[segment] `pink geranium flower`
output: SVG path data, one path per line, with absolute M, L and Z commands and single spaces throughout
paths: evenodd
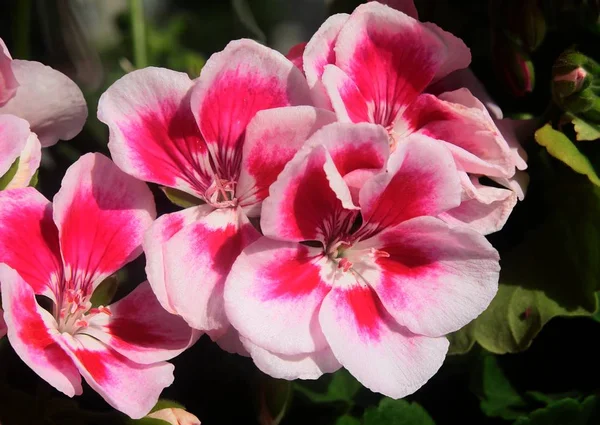
M 161 391 L 173 382 L 173 366 L 165 361 L 183 351 L 192 341 L 191 330 L 182 319 L 163 310 L 146 281 L 124 298 L 109 306 L 92 307 L 90 301 L 95 288 L 104 280 L 140 254 L 142 238 L 155 216 L 155 207 L 151 192 L 146 185 L 123 173 L 107 158 L 99 154 L 86 154 L 70 167 L 65 176 L 60 190 L 51 203 L 31 187 L 0 192 L 0 263 L 0 276 L 4 313 L 11 345 L 24 362 L 54 387 L 69 396 L 82 393 L 81 376 L 112 406 L 134 418 L 143 417 L 155 404 Z M 48 312 L 39 305 L 35 295 L 44 295 L 51 301 L 52 307 Z
M 12 59 L 3 41 L 0 38 L 0 178 L 6 174 L 18 158 L 19 161 L 11 176 L 0 183 L 0 189 L 23 187 L 28 185 L 39 166 L 41 155 L 41 148 L 53 145 L 60 139 L 69 140 L 80 132 L 87 117 L 87 107 L 82 94 L 76 84 L 63 74 L 38 62 Z
M 448 347 L 447 334 L 461 328 L 482 312 L 496 293 L 499 273 L 498 254 L 484 237 L 468 227 L 451 227 L 435 216 L 460 204 L 461 190 L 459 176 L 450 152 L 436 141 L 422 135 L 412 135 L 403 140 L 388 158 L 388 134 L 382 127 L 369 124 L 334 123 L 325 127 L 313 135 L 306 145 L 289 163 L 271 187 L 262 209 L 261 227 L 265 236 L 245 248 L 234 264 L 225 286 L 225 303 L 228 316 L 259 368 L 275 377 L 289 379 L 312 379 L 343 366 L 368 388 L 396 398 L 412 393 L 427 381 L 442 364 Z
M 162 305 L 169 311 L 181 315 L 192 327 L 208 332 L 215 339 L 223 337 L 222 346 L 235 352 L 236 336 L 226 333 L 230 326 L 223 307 L 223 287 L 231 266 L 243 248 L 261 236 L 249 220 L 259 216 L 262 201 L 267 195 L 268 187 L 310 134 L 320 127 L 335 120 L 334 114 L 307 106 L 310 102 L 309 88 L 301 72 L 281 54 L 250 40 L 232 41 L 223 51 L 215 54 L 207 61 L 199 78 L 193 81 L 185 74 L 158 68 L 149 68 L 130 73 L 110 87 L 100 100 L 98 117 L 110 127 L 110 150 L 117 165 L 126 172 L 140 179 L 184 191 L 203 201 L 202 205 L 160 217 L 145 236 L 144 247 L 147 257 L 147 276 Z
M 485 234 L 499 230 L 505 223 L 517 200 L 517 195 L 511 191 L 499 190 L 479 183 L 479 176 L 486 176 L 508 186 L 516 171 L 516 167 L 522 168 L 522 162 L 514 154 L 482 103 L 465 88 L 434 95 L 428 92 L 432 86 L 454 71 L 466 68 L 471 60 L 470 51 L 461 40 L 431 23 L 422 23 L 416 20 L 416 10 L 410 1 L 388 1 L 393 6 L 402 8 L 407 14 L 376 2 L 361 5 L 351 15 L 339 14 L 331 16 L 314 35 L 305 47 L 301 63 L 317 106 L 334 110 L 339 120 L 347 122 L 368 122 L 381 125 L 388 131 L 391 147 L 395 147 L 411 134 L 423 134 L 435 139 L 449 148 L 460 171 L 464 203 L 457 209 L 446 213 L 443 218 L 453 224 L 466 223 Z M 292 52 L 298 57 L 299 46 Z

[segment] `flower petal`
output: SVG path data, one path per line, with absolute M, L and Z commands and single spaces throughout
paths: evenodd
M 212 179 L 206 146 L 190 109 L 188 92 L 193 85 L 187 74 L 159 68 L 145 68 L 126 75 L 113 84 L 100 98 L 98 109 L 98 119 L 108 125 L 110 132 L 109 150 L 114 161 L 121 169 L 139 179 L 179 189 L 198 196 L 202 196 L 211 183 Z
M 269 195 L 262 204 L 261 228 L 264 235 L 277 239 L 297 242 L 312 240 L 324 241 L 343 226 L 351 226 L 358 208 L 353 204 L 350 190 L 337 170 L 325 146 L 317 145 L 300 151 L 286 166 L 275 183 L 270 186 Z
M 373 248 L 387 253 L 389 257 L 375 258 L 373 268 L 362 273 L 365 280 L 373 287 L 386 310 L 400 324 L 417 334 L 433 337 L 443 336 L 462 328 L 486 309 L 496 293 L 500 269 L 498 253 L 482 235 L 465 227 L 451 228 L 440 220 L 432 217 L 419 217 L 400 224 L 356 245 L 356 250 Z
M 209 214 L 209 213 L 215 209 L 208 205 L 202 205 L 197 207 L 189 208 L 169 214 L 165 214 L 156 219 L 144 235 L 143 247 L 146 258 L 146 273 L 150 284 L 157 298 L 164 309 L 171 313 L 176 314 L 176 311 L 171 302 L 167 286 L 164 265 L 164 252 L 167 242 L 176 234 L 187 225 L 197 221 Z
M 106 308 L 110 315 L 100 313 L 90 319 L 85 333 L 99 340 L 122 355 L 137 363 L 150 364 L 171 359 L 185 350 L 195 341 L 192 334 L 192 330 L 182 318 L 168 312 L 161 307 L 148 282 L 143 282 L 124 298 Z
M 244 247 L 248 245 L 258 238 L 259 234 L 239 208 L 226 208 L 213 211 L 198 221 L 183 228 L 167 242 L 164 253 L 167 293 L 174 309 L 181 316 L 194 328 L 205 331 L 223 329 L 229 324 L 224 310 L 223 292 L 226 279 L 234 262 Z
M 434 24 L 426 21 L 423 25 L 438 36 L 446 46 L 448 52 L 444 60 L 440 65 L 434 78 L 434 82 L 442 79 L 453 72 L 459 70 L 466 69 L 471 62 L 471 55 L 470 50 L 461 39 L 446 31 Z
M 156 215 L 154 200 L 150 191 L 146 184 L 126 174 L 106 157 L 100 154 L 85 154 L 66 171 L 61 188 L 54 198 L 54 220 L 59 230 L 60 243 L 67 281 L 88 283 L 94 287 L 104 279 L 141 254 L 142 250 L 141 245 L 144 233 L 150 226 Z
M 216 344 L 223 350 L 229 353 L 233 354 L 237 354 L 246 357 L 250 357 L 248 352 L 242 343 L 240 339 L 240 335 L 236 329 L 232 326 L 228 326 L 225 330 L 221 329 L 215 331 L 211 331 L 207 332 L 207 333 Z
M 254 217 L 260 215 L 261 202 L 267 197 L 269 187 L 276 179 L 285 166 L 313 133 L 325 125 L 333 122 L 337 119 L 334 114 L 328 111 L 308 106 L 294 106 L 259 111 L 247 127 L 242 156 L 241 172 L 236 190 L 236 195 L 248 215 Z
M 0 37 L 0 106 L 6 102 L 12 97 L 13 97 L 18 87 L 18 83 L 14 75 L 11 65 L 12 59 L 6 45 Z
M 443 362 L 449 345 L 446 338 L 431 338 L 415 335 L 395 323 L 384 311 L 377 297 L 370 288 L 362 286 L 336 287 L 326 297 L 321 308 L 319 319 L 324 332 L 334 354 L 340 363 L 367 388 L 393 398 L 401 398 L 414 392 L 436 373 Z
M 325 348 L 327 344 L 318 323 L 318 310 L 323 299 L 329 290 L 328 274 L 330 266 L 323 250 L 295 243 L 283 242 L 263 237 L 244 249 L 234 264 L 225 286 L 225 305 L 227 316 L 234 327 L 245 337 L 255 344 L 272 352 L 292 355 L 317 351 Z
M 281 54 L 256 42 L 249 40 L 237 40 L 229 43 L 223 51 L 212 55 L 207 62 L 193 88 L 191 96 L 191 106 L 199 127 L 215 162 L 217 174 L 223 177 L 237 177 L 237 168 L 246 126 L 258 111 L 277 107 L 311 104 L 309 90 L 302 72 Z
M 5 191 L 0 191 L 0 261 L 18 272 L 22 277 L 33 289 L 36 294 L 42 294 L 54 299 L 55 286 L 62 276 L 62 268 L 57 229 L 52 219 L 52 205 L 47 199 L 33 188 L 24 188 Z
M 264 349 L 244 338 L 242 338 L 244 345 L 249 352 L 255 364 L 261 371 L 277 379 L 296 380 L 294 379 L 312 380 L 317 379 L 325 373 L 331 373 L 336 371 L 342 367 L 328 347 L 314 353 L 291 355 L 275 354 Z
M 408 127 L 417 132 L 436 139 L 447 142 L 460 169 L 472 173 L 500 177 L 511 177 L 515 171 L 515 165 L 512 152 L 508 144 L 494 123 L 485 106 L 466 89 L 460 89 L 455 91 L 443 93 L 438 97 L 428 94 L 421 95 L 405 113 L 402 118 L 407 121 Z
M 428 215 L 435 215 L 459 205 L 461 190 L 459 176 L 454 162 L 448 150 L 438 142 L 422 135 L 411 135 L 401 143 L 389 159 L 387 171 L 380 173 L 364 184 L 359 195 L 364 223 L 364 229 L 373 232 L 392 227 L 410 218 Z
M 334 14 L 327 19 L 310 39 L 305 48 L 303 58 L 303 66 L 307 81 L 310 88 L 315 106 L 331 110 L 331 104 L 321 80 L 326 65 L 335 63 L 336 59 L 335 48 L 335 43 L 341 29 L 350 16 L 347 14 Z
M 17 272 L 2 263 L 0 269 L 0 280 L 2 284 L 2 302 L 4 310 L 4 316 L 8 330 L 8 336 L 11 346 L 23 361 L 37 374 L 55 388 L 70 397 L 82 393 L 81 378 L 77 369 L 69 357 L 57 343 L 60 338 L 56 322 L 52 316 L 38 305 L 33 291 L 30 285 L 22 279 Z
M 293 64 L 303 72 L 303 56 L 305 48 L 307 43 L 305 42 L 301 42 L 291 47 L 287 53 L 286 58 L 290 60 Z
M 13 115 L 0 115 L 0 177 L 2 177 L 11 167 L 14 162 L 21 154 L 26 145 L 31 133 L 28 122 Z
M 5 188 L 6 189 L 23 188 L 29 186 L 40 165 L 41 159 L 41 145 L 36 134 L 30 132 L 25 145 L 19 156 L 19 160 L 15 174 Z
M 332 65 L 327 65 L 323 74 L 322 81 L 323 86 L 326 91 L 331 103 L 332 107 L 335 112 L 338 119 L 343 122 L 352 122 L 356 123 L 365 122 L 377 122 L 374 116 L 374 109 L 372 103 L 367 101 L 354 81 L 342 70 L 336 66 Z
M 480 233 L 485 235 L 499 231 L 503 227 L 517 202 L 517 194 L 511 190 L 482 185 L 479 182 L 479 178 L 475 176 L 468 177 L 464 173 L 461 180 L 463 184 L 463 199 L 460 205 L 441 214 L 439 217 L 448 223 L 454 226 L 466 225 Z
M 85 123 L 88 114 L 86 102 L 81 91 L 75 83 L 63 74 L 38 62 L 19 60 L 12 60 L 11 66 L 19 86 L 14 96 L 0 108 L 0 114 L 12 114 L 24 119 L 29 122 L 32 131 L 36 133 L 43 147 L 51 146 L 59 140 L 69 140 L 79 134 Z
M 74 337 L 69 334 L 63 334 L 59 341 L 65 352 L 69 355 L 88 384 L 113 407 L 134 419 L 142 418 L 154 407 L 163 389 L 171 385 L 174 379 L 173 372 L 174 368 L 171 364 L 163 362 L 146 365 L 142 365 L 132 362 L 93 337 L 82 334 L 78 334 Z
M 399 114 L 429 85 L 446 60 L 448 53 L 447 47 L 437 34 L 416 20 L 387 6 L 375 2 L 371 2 L 357 7 L 339 33 L 335 49 L 337 66 L 343 70 L 354 82 L 370 106 L 372 113 L 372 122 L 387 127 L 394 123 Z

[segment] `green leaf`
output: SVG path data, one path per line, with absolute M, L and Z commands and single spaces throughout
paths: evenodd
M 395 400 L 387 398 L 382 400 L 377 408 L 373 407 L 366 409 L 363 419 L 363 425 L 435 425 L 434 421 L 423 407 L 416 403 L 410 403 L 405 400 Z
M 255 39 L 263 43 L 267 42 L 265 33 L 261 30 L 255 18 L 253 13 L 247 0 L 232 0 L 232 5 L 237 17 L 247 30 L 253 35 Z
M 271 425 L 278 425 L 283 419 L 289 407 L 292 395 L 292 385 L 290 381 L 280 379 L 276 379 L 269 377 L 264 377 L 261 396 L 261 417 L 268 417 L 269 419 L 268 423 Z
M 578 118 L 574 118 L 572 122 L 573 123 L 575 132 L 577 133 L 576 138 L 579 141 L 592 141 L 600 138 L 600 129 L 598 126 Z
M 566 135 L 559 131 L 552 128 L 551 124 L 547 124 L 535 132 L 535 139 L 537 143 L 545 147 L 550 154 L 566 164 L 578 173 L 586 175 L 593 184 L 600 185 L 600 180 L 593 166 L 589 160 Z
M 343 401 L 351 403 L 354 397 L 361 388 L 361 384 L 345 369 L 341 369 L 333 374 L 329 383 L 324 391 L 320 391 L 310 388 L 314 386 L 309 382 L 303 383 L 296 383 L 295 389 L 306 396 L 312 401 L 316 403 L 321 403 Z
M 468 335 L 459 335 L 464 341 L 473 338 L 488 351 L 499 354 L 520 351 L 526 349 L 545 324 L 555 316 L 590 316 L 598 308 L 595 295 L 600 277 L 600 188 L 590 183 L 585 177 L 572 173 L 566 168 L 561 166 L 562 171 L 552 180 L 545 180 L 546 203 L 543 217 L 534 217 L 540 222 L 532 224 L 538 227 L 528 231 L 519 245 L 502 255 L 500 281 L 497 294 L 487 309 L 464 332 Z
M 480 407 L 484 414 L 493 417 L 500 417 L 507 420 L 519 418 L 525 410 L 527 405 L 526 402 L 511 384 L 498 364 L 496 356 L 489 354 L 483 354 L 480 359 L 480 363 L 472 383 L 472 388 L 474 392 L 480 399 Z
M 571 398 L 567 398 L 550 403 L 547 407 L 533 411 L 529 416 L 520 418 L 515 421 L 513 425 L 597 425 L 600 421 L 600 399 L 596 396 L 592 395 L 581 401 Z
M 596 296 L 598 307 L 593 315 L 594 320 L 595 320 L 598 322 L 600 322 L 600 292 L 598 292 L 597 291 Z
M 450 343 L 448 354 L 451 355 L 455 355 L 464 354 L 471 350 L 476 341 L 473 332 L 475 326 L 475 322 L 471 322 L 460 330 L 448 335 L 447 337 Z
M 183 208 L 187 208 L 199 205 L 203 202 L 194 196 L 182 191 L 173 188 L 163 187 L 161 188 L 169 200 L 174 204 Z
M 151 418 L 147 417 L 135 420 L 134 419 L 130 419 L 126 421 L 126 425 L 171 425 L 170 423 L 161 419 Z
M 118 280 L 116 276 L 110 276 L 100 283 L 93 293 L 90 300 L 92 307 L 105 306 L 109 305 L 116 293 L 118 288 Z
M 185 407 L 179 403 L 175 401 L 167 399 L 159 399 L 155 406 L 151 409 L 150 413 L 169 408 L 175 408 L 184 409 L 185 411 Z
M 34 188 L 38 186 L 37 185 L 39 180 L 39 170 L 36 170 L 36 171 L 33 175 L 29 183 L 29 186 Z
M 348 415 L 344 415 L 344 416 L 339 417 L 336 421 L 334 425 L 361 425 L 361 421 L 358 419 L 352 416 Z
M 19 163 L 19 158 L 17 158 L 12 164 L 4 175 L 0 176 L 0 190 L 1 190 L 5 189 L 12 180 L 16 174 L 18 169 Z

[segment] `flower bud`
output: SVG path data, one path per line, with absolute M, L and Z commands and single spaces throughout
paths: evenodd
M 496 28 L 506 29 L 508 34 L 516 44 L 520 45 L 526 52 L 533 52 L 540 46 L 545 37 L 547 29 L 546 19 L 540 5 L 540 0 L 496 0 L 491 2 L 491 11 Z
M 528 54 L 517 44 L 508 37 L 501 34 L 497 34 L 494 40 L 492 50 L 494 65 L 499 77 L 510 90 L 513 95 L 517 97 L 521 97 L 533 91 L 535 84 L 535 77 L 533 64 Z
M 159 419 L 165 421 L 172 425 L 200 425 L 201 423 L 197 417 L 183 409 L 179 408 L 166 408 L 154 412 L 146 416 L 150 418 Z

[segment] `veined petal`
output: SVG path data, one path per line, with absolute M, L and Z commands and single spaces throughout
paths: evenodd
M 292 355 L 276 354 L 269 351 L 253 343 L 246 338 L 242 338 L 242 342 L 250 354 L 257 367 L 263 372 L 277 379 L 296 380 L 294 379 L 312 380 L 317 379 L 325 373 L 331 373 L 336 371 L 342 367 L 328 347 L 312 353 Z
M 335 356 L 342 365 L 367 388 L 393 398 L 401 398 L 414 392 L 436 373 L 443 362 L 449 345 L 446 338 L 430 338 L 413 334 L 397 324 L 386 314 L 377 297 L 370 288 L 361 286 L 336 287 L 326 297 L 321 308 L 319 319 L 326 337 Z
M 41 145 L 36 134 L 30 132 L 25 145 L 19 156 L 19 160 L 16 171 L 10 182 L 6 185 L 5 189 L 21 188 L 29 186 L 33 177 L 36 173 L 39 167 L 41 160 Z
M 100 154 L 85 154 L 67 170 L 61 188 L 54 198 L 54 220 L 59 230 L 61 250 L 67 281 L 94 287 L 104 279 L 138 256 L 142 251 L 141 245 L 144 233 L 150 226 L 156 214 L 153 196 L 146 184 L 126 174 L 106 157 Z
M 63 334 L 59 341 L 64 350 L 70 357 L 87 383 L 113 407 L 134 419 L 138 419 L 144 417 L 156 403 L 163 389 L 171 385 L 174 379 L 173 375 L 174 365 L 163 362 L 146 365 L 134 363 L 96 339 L 83 334 L 78 334 L 74 337 L 69 334 Z
M 237 197 L 249 216 L 255 217 L 260 215 L 261 202 L 267 197 L 269 187 L 276 179 L 285 166 L 313 133 L 325 125 L 335 122 L 336 118 L 334 114 L 329 111 L 308 106 L 296 106 L 294 107 L 285 107 L 259 111 L 251 121 L 246 130 L 245 142 L 243 147 L 241 171 L 236 190 Z
M 286 56 L 286 58 L 290 60 L 293 64 L 303 72 L 303 56 L 304 52 L 307 42 L 300 42 L 290 48 Z
M 187 74 L 159 68 L 146 68 L 127 74 L 112 85 L 100 98 L 98 109 L 98 119 L 108 125 L 110 132 L 109 148 L 114 161 L 122 170 L 142 180 L 176 188 L 201 197 L 212 181 L 207 149 L 190 108 L 188 92 L 193 85 Z
M 69 140 L 76 136 L 82 129 L 88 114 L 86 102 L 81 91 L 75 83 L 65 75 L 53 69 L 38 62 L 21 60 L 13 60 L 10 65 L 18 83 L 18 87 L 13 97 L 0 108 L 0 114 L 12 114 L 24 119 L 29 122 L 31 129 L 38 137 L 43 147 L 54 145 L 58 140 Z
M 216 210 L 181 230 L 168 241 L 164 249 L 166 285 L 169 298 L 175 311 L 180 315 L 194 328 L 205 331 L 223 329 L 227 327 L 229 322 L 225 314 L 223 296 L 225 281 L 235 260 L 243 249 L 258 238 L 259 234 L 250 223 L 240 208 L 226 208 Z
M 0 261 L 18 272 L 21 276 L 33 289 L 36 294 L 42 294 L 54 299 L 55 286 L 62 276 L 62 268 L 57 229 L 52 219 L 52 205 L 47 199 L 33 188 L 24 188 L 5 191 L 0 191 Z
M 0 106 L 9 100 L 15 93 L 18 87 L 18 83 L 14 75 L 11 65 L 12 59 L 6 45 L 0 37 Z
M 429 94 L 422 94 L 405 113 L 403 117 L 410 129 L 419 133 L 447 143 L 460 169 L 470 173 L 499 177 L 511 177 L 515 171 L 515 165 L 512 152 L 508 144 L 494 123 L 485 106 L 466 89 L 460 89 L 455 91 L 443 93 L 437 97 Z
M 310 88 L 315 106 L 327 109 L 331 109 L 331 104 L 321 80 L 326 65 L 335 64 L 336 59 L 335 50 L 335 43 L 342 27 L 348 19 L 350 15 L 346 14 L 334 14 L 327 19 L 310 39 L 305 48 L 303 58 L 303 66 L 307 81 Z
M 207 62 L 193 88 L 191 96 L 191 107 L 199 127 L 214 160 L 217 174 L 224 178 L 237 178 L 241 152 L 246 126 L 258 111 L 278 107 L 311 104 L 309 90 L 302 72 L 281 54 L 256 42 L 249 40 L 237 40 L 229 43 L 223 51 L 212 55 Z
M 479 182 L 479 177 L 475 176 L 470 177 L 463 173 L 461 180 L 463 188 L 463 199 L 460 205 L 439 215 L 441 219 L 454 226 L 466 225 L 480 233 L 485 235 L 499 231 L 503 227 L 517 202 L 517 193 L 512 190 L 482 185 Z
M 38 305 L 33 291 L 30 285 L 21 278 L 18 273 L 4 264 L 0 264 L 0 280 L 2 284 L 2 301 L 10 344 L 22 360 L 37 374 L 55 388 L 70 397 L 81 394 L 82 390 L 80 374 L 68 355 L 62 349 L 57 342 L 60 337 L 56 322 L 52 316 Z
M 394 226 L 413 217 L 435 215 L 459 205 L 461 189 L 459 175 L 449 151 L 438 142 L 422 135 L 411 135 L 399 144 L 395 152 L 390 156 L 387 171 L 381 173 L 366 182 L 360 191 L 359 198 L 364 222 L 363 227 L 371 233 Z
M 447 48 L 447 52 L 445 59 L 438 68 L 434 78 L 434 82 L 442 79 L 453 72 L 459 70 L 466 69 L 471 62 L 471 55 L 470 50 L 461 39 L 446 31 L 434 24 L 426 21 L 423 25 L 439 37 Z
M 185 350 L 195 341 L 192 330 L 182 318 L 168 312 L 161 307 L 148 282 L 143 282 L 124 298 L 106 308 L 111 315 L 100 313 L 90 319 L 89 327 L 83 332 L 97 339 L 127 358 L 137 363 L 150 364 L 171 359 Z
M 350 190 L 337 170 L 325 146 L 317 145 L 300 151 L 286 166 L 276 181 L 269 189 L 269 195 L 262 204 L 261 228 L 264 235 L 277 239 L 297 242 L 312 240 L 318 240 L 322 242 L 351 226 L 358 208 L 353 204 Z
M 486 309 L 496 293 L 500 269 L 498 253 L 482 235 L 466 227 L 452 228 L 435 217 L 418 217 L 400 224 L 354 246 L 355 250 L 367 250 L 371 248 L 385 252 L 390 256 L 375 258 L 373 264 L 361 273 L 363 277 L 376 292 L 387 312 L 400 324 L 414 333 L 431 337 L 443 336 L 462 328 Z
M 240 339 L 241 337 L 238 331 L 234 327 L 230 325 L 225 330 L 221 329 L 214 331 L 208 331 L 207 333 L 214 342 L 223 350 L 232 354 L 237 354 L 245 357 L 249 357 L 249 354 Z
M 343 122 L 352 122 L 356 123 L 363 122 L 376 122 L 374 107 L 372 102 L 368 102 L 361 92 L 356 83 L 342 70 L 336 66 L 332 65 L 326 65 L 322 78 L 322 84 L 327 93 L 332 107 L 335 112 L 338 119 Z
M 201 205 L 161 216 L 155 220 L 144 236 L 143 247 L 146 258 L 146 273 L 150 284 L 158 300 L 164 309 L 171 313 L 176 314 L 176 311 L 170 299 L 166 281 L 164 252 L 167 242 L 184 227 L 201 219 L 215 209 L 208 205 Z
M 318 321 L 318 312 L 321 303 L 330 288 L 328 278 L 331 266 L 322 249 L 314 248 L 296 243 L 278 241 L 263 237 L 244 249 L 234 264 L 225 286 L 225 308 L 231 324 L 245 337 L 259 346 L 275 353 L 290 354 L 308 353 L 321 350 L 327 346 Z
M 412 18 L 377 2 L 371 2 L 357 7 L 339 33 L 335 49 L 336 63 L 354 82 L 372 109 L 373 113 L 373 122 L 386 127 L 392 125 L 398 116 L 431 82 L 440 68 L 447 59 L 448 49 L 440 37 L 426 26 Z
M 26 145 L 31 133 L 28 122 L 13 115 L 0 115 L 0 177 L 2 177 L 10 168 L 14 162 L 21 154 Z

